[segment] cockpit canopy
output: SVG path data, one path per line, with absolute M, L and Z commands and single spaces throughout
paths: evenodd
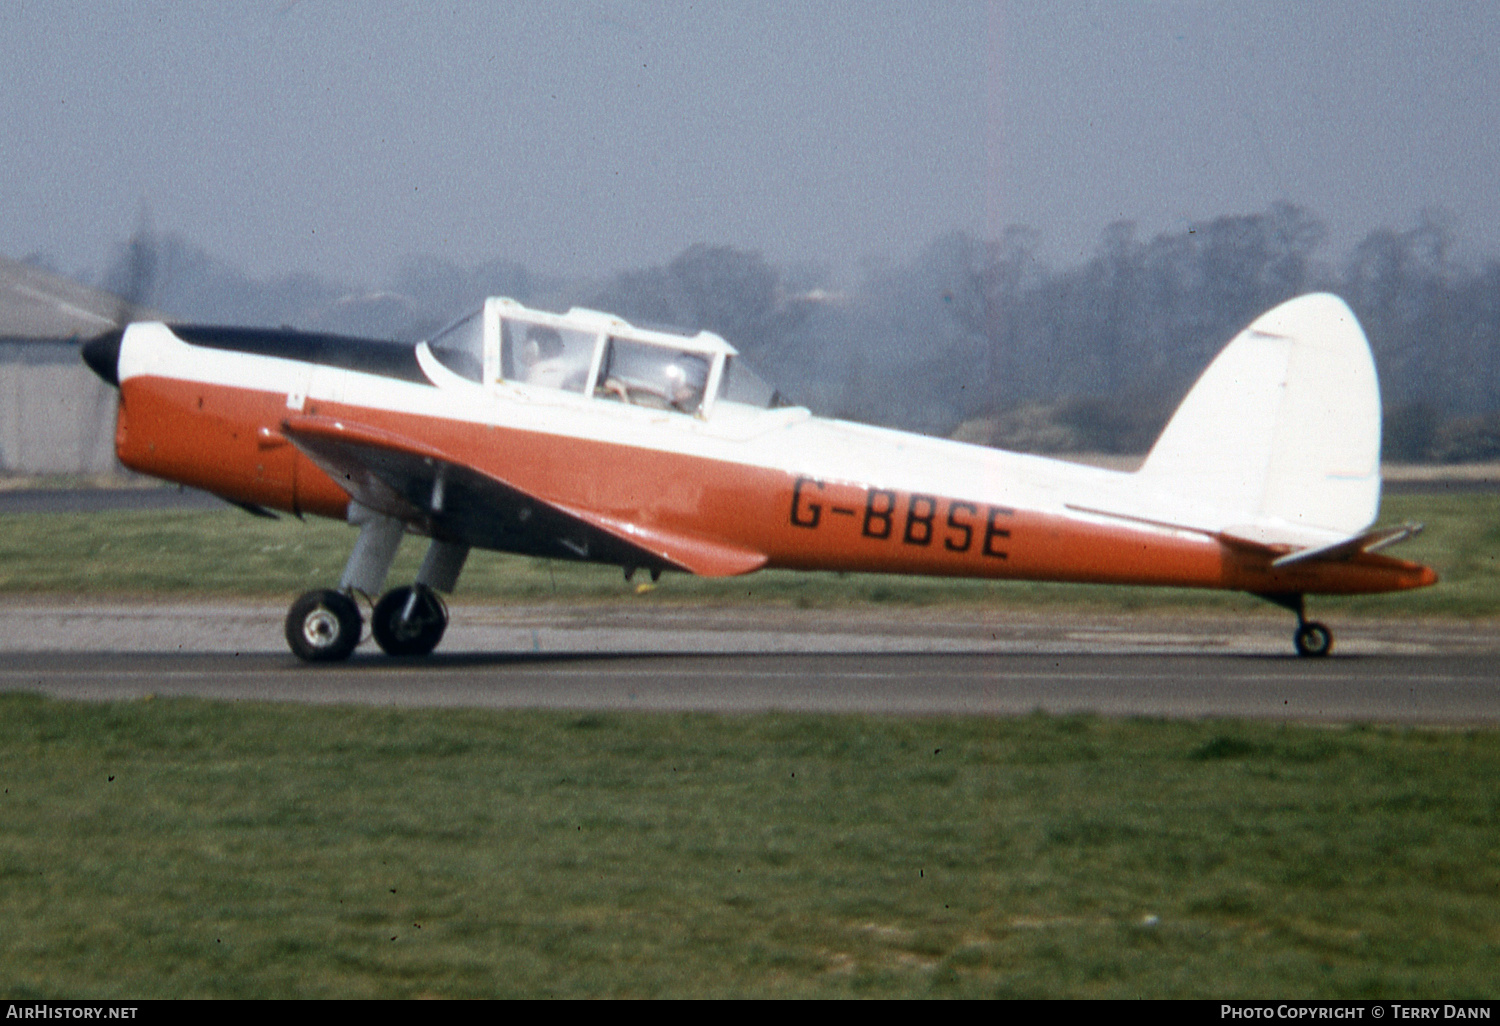
M 508 384 L 561 391 L 643 407 L 706 416 L 716 400 L 766 408 L 784 405 L 779 395 L 739 361 L 737 351 L 719 336 L 703 330 L 692 336 L 636 327 L 615 316 L 576 307 L 564 314 L 532 310 L 510 299 L 490 299 L 479 309 L 449 326 L 425 343 L 434 358 L 453 374 L 479 385 Z

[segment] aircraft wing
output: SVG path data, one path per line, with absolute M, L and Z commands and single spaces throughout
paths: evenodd
M 293 415 L 282 424 L 288 438 L 362 505 L 405 521 L 442 540 L 491 549 L 545 557 L 592 561 L 655 570 L 673 569 L 703 576 L 729 576 L 751 572 L 766 563 L 765 554 L 680 532 L 547 500 L 426 444 L 383 429 L 325 416 Z

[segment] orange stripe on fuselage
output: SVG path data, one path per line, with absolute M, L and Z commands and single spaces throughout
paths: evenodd
M 230 500 L 296 512 L 296 481 L 307 462 L 275 428 L 279 414 L 284 414 L 286 396 L 148 376 L 135 376 L 122 382 L 116 436 L 116 451 L 121 463 L 135 471 L 200 488 Z
M 833 481 L 691 455 L 309 399 L 305 413 L 340 417 L 422 442 L 458 461 L 552 502 L 765 552 L 770 567 L 1231 589 L 1258 592 L 1359 593 L 1419 587 L 1435 579 L 1426 567 L 1370 554 L 1330 564 L 1297 564 L 1273 571 L 1272 553 L 1228 546 L 1204 534 L 1101 524 L 1076 518 L 861 483 Z M 286 395 L 139 375 L 123 382 L 117 446 L 122 463 L 142 472 L 204 489 L 236 501 L 343 519 L 349 496 L 285 439 L 279 428 L 287 413 Z

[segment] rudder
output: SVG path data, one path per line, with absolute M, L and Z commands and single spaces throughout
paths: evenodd
M 1381 412 L 1377 376 L 1368 343 L 1355 315 L 1341 299 L 1329 294 L 1310 294 L 1289 301 L 1262 315 L 1230 342 L 1190 390 L 1139 470 L 1144 484 L 1222 509 L 1230 519 L 1354 534 L 1370 525 L 1379 513 Z

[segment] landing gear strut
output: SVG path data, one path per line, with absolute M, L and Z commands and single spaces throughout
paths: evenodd
M 1304 595 L 1300 593 L 1257 593 L 1259 597 L 1294 612 L 1299 620 L 1293 639 L 1298 655 L 1304 657 L 1325 657 L 1332 651 L 1333 637 L 1331 630 L 1323 623 L 1306 620 Z
M 285 634 L 290 648 L 300 659 L 312 662 L 340 661 L 349 657 L 360 641 L 364 622 L 354 598 L 356 594 L 371 596 L 378 593 L 390 569 L 405 531 L 404 523 L 351 502 L 349 520 L 361 529 L 337 590 L 313 590 L 298 598 L 287 615 Z M 448 611 L 437 593 L 453 591 L 469 550 L 467 546 L 434 539 L 412 585 L 394 588 L 375 603 L 371 617 L 372 634 L 383 651 L 392 656 L 424 656 L 435 650 L 448 625 Z

